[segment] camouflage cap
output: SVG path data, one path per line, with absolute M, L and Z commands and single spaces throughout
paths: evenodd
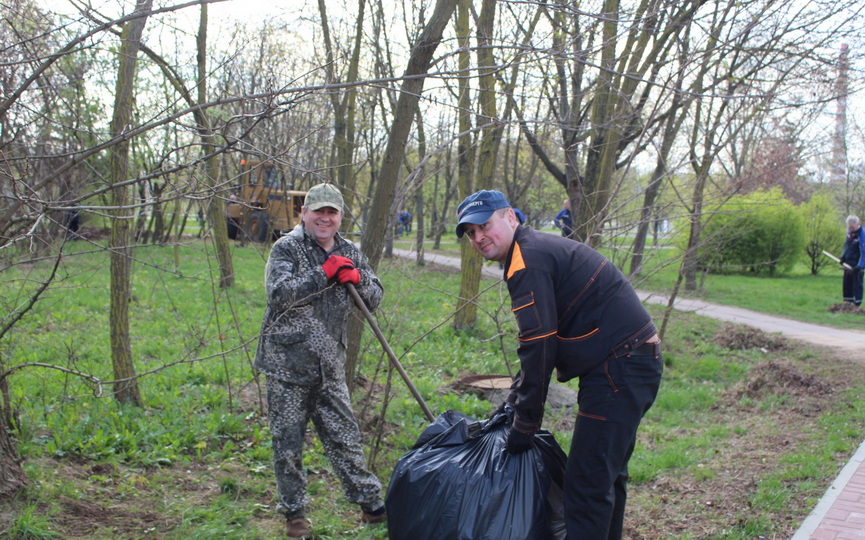
M 305 199 L 304 206 L 313 211 L 325 207 L 331 207 L 336 209 L 340 212 L 343 212 L 344 202 L 342 195 L 338 188 L 332 184 L 324 183 L 312 187 L 307 193 Z

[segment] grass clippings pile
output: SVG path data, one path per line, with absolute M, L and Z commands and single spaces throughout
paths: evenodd
M 807 399 L 811 398 L 820 399 L 834 392 L 831 384 L 821 379 L 818 375 L 806 374 L 789 362 L 779 361 L 770 361 L 756 365 L 751 371 L 749 378 L 739 387 L 731 389 L 731 393 L 737 400 L 746 397 L 753 399 L 759 399 L 768 395 Z
M 82 538 L 92 535 L 101 528 L 109 528 L 119 535 L 126 535 L 135 536 L 142 531 L 153 533 L 170 529 L 176 520 L 167 519 L 163 514 L 150 512 L 145 509 L 136 509 L 120 505 L 104 505 L 86 500 L 64 497 L 58 501 L 63 513 L 68 516 L 66 533 L 73 537 Z
M 787 410 L 787 415 L 778 420 L 786 423 L 802 416 L 815 416 L 824 409 L 824 402 L 830 398 L 839 382 L 831 382 L 816 374 L 806 374 L 793 363 L 782 360 L 771 360 L 758 364 L 752 368 L 747 379 L 729 389 L 719 402 L 719 406 L 726 406 L 736 408 L 753 408 L 754 404 L 769 400 L 775 403 L 782 403 Z M 838 388 L 843 388 L 843 384 Z
M 787 350 L 789 346 L 787 341 L 783 336 L 767 333 L 755 328 L 730 324 L 722 326 L 714 336 L 713 341 L 719 345 L 728 349 L 735 350 L 739 350 L 758 349 L 764 352 L 771 352 Z

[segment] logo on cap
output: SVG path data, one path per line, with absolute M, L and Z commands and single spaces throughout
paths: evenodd
M 487 221 L 496 210 L 509 207 L 511 206 L 502 192 L 494 190 L 482 190 L 466 197 L 458 207 L 458 223 L 456 229 L 456 233 L 459 239 L 463 236 L 465 223 L 477 224 L 481 224 Z

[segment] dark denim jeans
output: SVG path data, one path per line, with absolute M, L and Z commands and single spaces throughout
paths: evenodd
M 843 298 L 844 302 L 851 302 L 858 306 L 862 303 L 863 297 L 863 275 L 865 275 L 865 271 L 857 268 L 852 270 L 845 270 L 842 280 Z
M 637 429 L 644 415 L 654 402 L 660 384 L 663 368 L 661 353 L 657 355 L 636 355 L 617 358 L 609 358 L 579 380 L 579 408 L 565 473 L 564 506 L 568 540 L 588 540 L 621 539 L 627 493 L 628 463 L 635 446 Z

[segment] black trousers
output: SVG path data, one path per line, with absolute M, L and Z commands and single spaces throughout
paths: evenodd
M 861 304 L 863 297 L 863 275 L 865 273 L 862 269 L 844 270 L 842 285 L 843 291 L 843 300 L 846 302 L 851 302 L 858 306 Z
M 622 538 L 625 505 L 627 496 L 628 462 L 635 448 L 637 429 L 643 417 L 655 400 L 662 376 L 663 364 L 659 346 L 656 353 L 610 358 L 579 380 L 579 408 L 565 473 L 564 508 L 568 540 L 617 540 Z

